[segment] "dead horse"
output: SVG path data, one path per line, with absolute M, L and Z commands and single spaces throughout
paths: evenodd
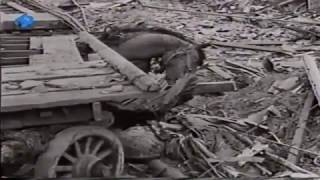
M 194 73 L 197 69 L 197 67 L 202 65 L 203 61 L 206 57 L 202 49 L 210 45 L 208 44 L 197 44 L 183 36 L 182 34 L 162 28 L 156 27 L 149 28 L 143 27 L 123 28 L 113 27 L 104 32 L 99 38 L 102 41 L 141 69 L 146 72 L 150 72 L 150 62 L 152 58 L 161 58 L 161 69 L 165 71 L 166 79 L 170 85 L 187 73 Z

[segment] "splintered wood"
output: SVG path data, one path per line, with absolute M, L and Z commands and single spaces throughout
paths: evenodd
M 317 58 L 311 55 L 306 55 L 302 57 L 305 65 L 305 69 L 307 73 L 310 83 L 313 89 L 314 94 L 316 97 L 318 101 L 319 106 L 320 104 L 320 71 L 317 64 L 316 60 Z

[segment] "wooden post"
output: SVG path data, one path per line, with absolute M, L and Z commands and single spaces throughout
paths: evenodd
M 142 90 L 147 91 L 156 91 L 160 90 L 160 85 L 152 78 L 140 69 L 130 62 L 115 51 L 103 43 L 94 36 L 89 33 L 85 31 L 83 31 L 79 33 L 80 39 L 82 41 L 88 43 L 91 48 L 97 53 L 107 62 L 113 66 L 115 68 L 120 71 L 120 73 L 126 76 L 132 82 L 138 87 Z

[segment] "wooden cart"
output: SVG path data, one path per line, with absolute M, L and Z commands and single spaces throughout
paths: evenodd
M 118 176 L 123 172 L 124 156 L 122 146 L 117 137 L 107 129 L 113 122 L 112 112 L 103 107 L 109 103 L 116 103 L 120 104 L 135 99 L 150 98 L 158 93 L 144 92 L 128 81 L 126 77 L 106 63 L 99 55 L 95 55 L 96 59 L 84 62 L 76 45 L 77 35 L 72 33 L 60 21 L 52 15 L 11 2 L 0 6 L 1 26 L 3 31 L 0 35 L 1 71 L 1 130 L 15 129 L 62 124 L 70 124 L 70 127 L 61 131 L 49 142 L 48 147 L 38 158 L 35 168 L 35 177 L 77 177 Z M 20 33 L 14 25 L 14 18 L 26 12 L 32 13 L 42 20 L 31 31 Z M 92 122 L 98 122 L 101 126 L 90 125 Z

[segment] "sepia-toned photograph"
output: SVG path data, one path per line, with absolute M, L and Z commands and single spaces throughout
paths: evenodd
M 161 180 L 178 179 L 213 180 L 286 180 L 293 179 L 320 180 L 320 0 L 0 0 L 0 72 L 1 90 L 0 103 L 1 179 L 72 179 L 76 180 L 157 179 Z

